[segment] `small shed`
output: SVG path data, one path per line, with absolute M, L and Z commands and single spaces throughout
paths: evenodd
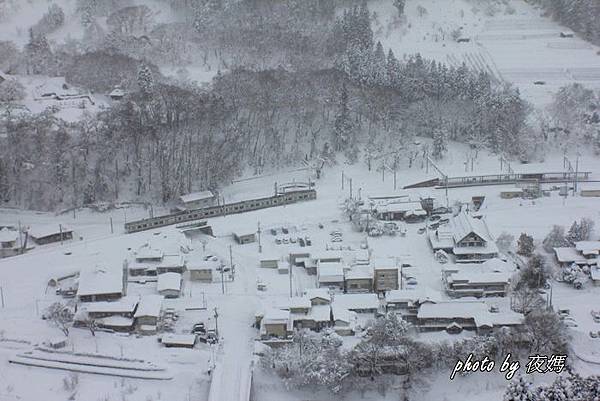
M 214 274 L 220 266 L 220 262 L 218 261 L 209 260 L 209 261 L 194 262 L 193 264 L 188 264 L 187 269 L 189 272 L 191 281 L 196 281 L 205 282 L 209 283 L 213 281 Z
M 177 298 L 181 295 L 182 279 L 182 275 L 178 273 L 166 273 L 158 275 L 157 288 L 158 293 L 166 298 Z
M 260 260 L 260 267 L 263 268 L 269 268 L 276 269 L 279 267 L 279 263 L 280 259 L 278 257 L 274 256 L 265 256 L 267 257 L 262 257 Z
M 522 198 L 523 196 L 523 189 L 518 187 L 513 187 L 515 188 L 509 188 L 505 189 L 500 192 L 500 197 L 503 199 L 507 199 Z
M 166 334 L 161 337 L 161 342 L 165 347 L 170 348 L 187 348 L 191 349 L 195 347 L 196 341 L 196 335 L 190 334 L 189 335 L 185 334 Z
M 238 233 L 234 232 L 233 235 L 234 239 L 237 243 L 241 245 L 256 242 L 256 234 L 254 233 Z
M 71 240 L 73 237 L 73 230 L 63 225 L 57 224 L 59 225 L 37 226 L 31 227 L 28 231 L 29 236 L 31 237 L 36 244 L 41 245 L 63 241 L 67 240 Z

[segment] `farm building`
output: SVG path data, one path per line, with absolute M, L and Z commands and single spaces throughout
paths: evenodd
M 151 334 L 156 333 L 158 321 L 160 317 L 162 307 L 163 297 L 162 295 L 149 294 L 141 297 L 136 311 L 134 315 L 136 327 L 140 332 Z
M 194 192 L 180 197 L 180 201 L 187 210 L 201 209 L 206 207 L 213 206 L 216 198 L 214 194 L 211 191 L 207 190 L 206 191 Z
M 77 294 L 79 301 L 84 302 L 109 301 L 118 299 L 122 297 L 126 294 L 126 275 L 123 268 L 118 266 L 102 267 L 97 266 L 83 268 L 80 273 Z
M 187 269 L 189 273 L 191 281 L 212 282 L 218 268 L 221 266 L 219 261 L 208 260 L 210 261 L 201 261 L 192 263 L 188 262 Z
M 63 225 L 59 225 L 55 226 L 54 225 L 50 226 L 34 226 L 28 230 L 28 234 L 33 240 L 36 244 L 41 245 L 63 241 L 67 240 L 71 240 L 73 237 L 73 231 L 69 228 Z
M 256 234 L 254 233 L 233 233 L 234 240 L 239 244 L 241 245 L 256 242 Z
M 158 275 L 157 288 L 158 293 L 166 298 L 177 298 L 181 295 L 182 285 L 182 275 L 178 273 L 166 273 Z

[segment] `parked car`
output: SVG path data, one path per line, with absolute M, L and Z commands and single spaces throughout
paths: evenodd
M 291 238 L 290 236 L 290 241 L 291 243 L 295 243 L 297 242 L 297 238 L 292 236 Z
M 324 227 L 324 225 L 322 223 L 318 223 L 318 225 L 319 229 L 323 229 Z
M 282 239 L 279 237 L 278 236 L 275 240 L 275 242 L 278 246 L 279 245 L 282 243 Z
M 429 220 L 433 222 L 436 221 L 437 221 L 441 219 L 441 216 L 437 215 L 433 215 L 429 217 Z
M 593 338 L 598 338 L 598 333 L 594 331 L 590 331 L 589 334 L 590 337 Z
M 204 258 L 205 261 L 217 261 L 218 259 L 219 258 L 213 255 L 206 255 Z
M 425 233 L 426 230 L 423 226 L 421 229 L 420 227 L 417 231 L 418 234 L 422 234 Z
M 308 236 L 307 236 L 303 239 L 305 239 L 306 245 L 307 246 L 311 246 L 312 244 L 311 238 Z
M 449 223 L 450 219 L 449 221 L 449 218 L 443 218 L 439 220 L 439 223 L 440 225 Z
M 289 242 L 290 242 L 288 237 L 284 237 L 282 241 L 284 244 L 289 244 Z
M 298 242 L 301 247 L 305 247 L 306 244 L 305 243 L 304 239 L 300 237 L 298 237 Z
M 282 230 L 283 234 L 289 234 L 289 231 L 287 227 L 282 227 Z
M 277 230 L 273 228 L 271 230 L 270 228 L 270 233 L 274 236 L 278 235 L 277 234 Z
M 338 236 L 334 236 L 331 240 L 333 242 L 342 242 L 342 238 Z
M 406 284 L 411 285 L 417 285 L 418 283 L 418 282 L 415 277 L 411 277 L 406 279 Z

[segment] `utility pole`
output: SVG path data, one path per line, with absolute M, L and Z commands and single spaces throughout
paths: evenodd
M 394 156 L 394 171 L 393 169 L 394 176 L 393 174 L 394 190 L 398 189 L 397 188 L 397 167 L 398 157 L 396 153 Z
M 293 284 L 292 273 L 292 264 L 290 260 L 289 263 L 289 275 L 288 273 L 289 279 L 289 290 L 290 298 L 292 298 L 293 294 L 292 288 Z
M 573 192 L 573 196 L 575 196 L 577 191 L 578 177 L 578 171 L 579 155 L 579 151 L 577 154 L 575 172 L 574 181 Z
M 220 267 L 221 271 L 221 278 L 222 290 L 222 294 L 225 294 L 224 274 L 224 267 L 225 267 L 222 263 Z
M 216 306 L 214 309 L 215 327 L 215 331 L 218 339 L 219 335 L 218 324 L 218 318 L 219 316 L 218 311 Z
M 233 246 L 229 245 L 229 250 L 230 262 L 230 266 L 231 272 L 233 276 L 234 277 L 235 277 L 235 273 L 234 268 L 232 254 L 232 247 Z
M 113 222 L 112 215 L 110 218 L 110 224 L 111 234 L 114 234 Z
M 344 173 L 343 171 L 341 172 L 342 176 L 341 185 L 341 189 L 344 190 Z
M 257 230 L 258 236 L 258 249 L 259 253 L 262 253 L 261 236 L 261 231 L 260 220 L 258 223 L 258 232 Z
M 5 306 L 4 296 L 3 292 L 3 288 L 4 287 L 0 286 L 0 295 L 1 305 L 3 309 Z
M 63 245 L 63 241 L 62 226 L 63 225 L 59 224 L 59 229 L 60 237 L 61 245 Z
M 22 248 L 23 246 L 22 235 L 22 231 L 21 224 L 20 220 L 18 220 L 18 224 L 19 242 L 19 247 Z

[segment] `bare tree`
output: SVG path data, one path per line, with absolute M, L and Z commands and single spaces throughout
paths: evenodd
M 71 309 L 60 302 L 55 302 L 47 308 L 44 316 L 49 322 L 62 331 L 65 336 L 69 336 L 69 329 L 73 322 L 74 314 Z

